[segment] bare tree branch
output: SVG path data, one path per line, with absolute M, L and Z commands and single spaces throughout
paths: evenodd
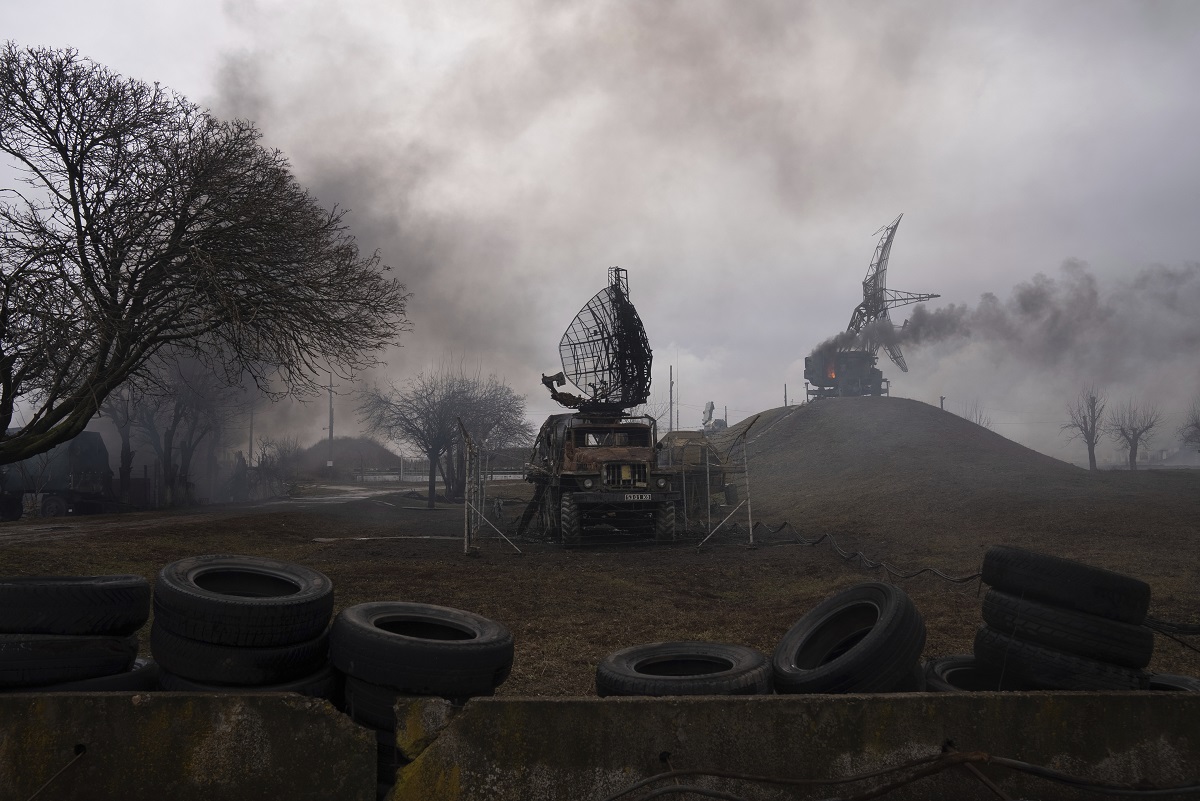
M 1105 431 L 1113 441 L 1123 445 L 1127 448 L 1129 470 L 1136 470 L 1139 446 L 1147 445 L 1154 431 L 1161 422 L 1161 412 L 1153 406 L 1139 407 L 1129 401 L 1111 410 L 1105 424 Z
M 232 384 L 246 375 L 264 392 L 306 394 L 320 390 L 318 372 L 331 368 L 346 377 L 377 362 L 374 355 L 409 329 L 405 314 L 409 296 L 400 282 L 383 278 L 379 254 L 361 255 L 339 209 L 325 210 L 297 183 L 283 154 L 260 146 L 260 133 L 248 121 L 223 122 L 162 87 L 120 77 L 72 50 L 20 49 L 11 42 L 0 48 L 0 152 L 12 158 L 25 188 L 0 187 L 0 464 L 17 461 L 82 432 L 104 398 L 165 348 L 186 352 Z M 15 419 L 23 424 L 18 432 L 8 431 Z

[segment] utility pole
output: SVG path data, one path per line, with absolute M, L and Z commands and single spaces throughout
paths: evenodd
M 669 398 L 668 421 L 668 433 L 673 430 L 674 410 L 674 387 L 673 364 L 669 368 Z
M 332 372 L 330 372 L 330 381 L 328 390 L 329 396 L 329 424 L 328 428 L 329 436 L 329 452 L 327 464 L 332 479 L 332 471 L 334 464 L 333 456 L 334 422 L 333 388 L 334 388 Z
M 783 386 L 784 390 L 784 407 L 788 407 L 787 386 L 786 382 Z
M 944 411 L 944 401 L 946 396 L 942 395 L 944 396 L 940 396 L 939 405 L 940 403 L 940 409 Z

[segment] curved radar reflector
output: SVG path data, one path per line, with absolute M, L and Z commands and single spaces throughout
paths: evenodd
M 590 407 L 597 410 L 616 410 L 630 408 L 646 402 L 650 393 L 652 353 L 641 320 L 629 299 L 627 273 L 623 269 L 614 267 L 609 269 L 610 285 L 595 295 L 574 318 L 561 339 L 559 349 L 565 377 L 584 393 L 585 398 L 581 408 Z

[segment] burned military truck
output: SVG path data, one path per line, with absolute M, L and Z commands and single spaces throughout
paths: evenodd
M 550 416 L 539 431 L 524 477 L 535 486 L 534 495 L 518 527 L 521 533 L 536 519 L 547 537 L 560 540 L 568 547 L 578 544 L 585 535 L 614 534 L 673 539 L 675 532 L 675 505 L 680 495 L 673 490 L 671 473 L 658 467 L 656 422 L 652 417 L 627 413 L 649 398 L 651 353 L 642 323 L 628 297 L 627 271 L 614 267 L 609 270 L 609 285 L 590 300 L 570 324 L 559 345 L 564 371 L 541 379 L 557 403 L 578 411 Z M 559 389 L 569 382 L 582 391 L 579 395 Z
M 33 502 L 33 509 L 43 517 L 102 512 L 113 506 L 112 477 L 108 452 L 100 433 L 86 431 L 44 453 L 12 464 L 0 466 L 0 520 L 17 520 L 22 516 L 28 500 Z

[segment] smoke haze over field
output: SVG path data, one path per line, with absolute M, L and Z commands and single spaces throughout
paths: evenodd
M 894 313 L 910 373 L 880 361 L 894 393 L 959 410 L 977 401 L 999 432 L 1054 456 L 1082 459 L 1057 432 L 1067 403 L 1086 382 L 1107 387 L 1112 399 L 1157 403 L 1169 419 L 1154 447 L 1172 447 L 1177 419 L 1200 391 L 1198 364 L 1200 157 L 1193 134 L 1200 125 L 1200 4 L 1090 0 L 997 3 L 921 0 L 905 3 L 700 0 L 649 3 L 469 2 L 264 0 L 166 10 L 148 0 L 124 0 L 120 15 L 77 0 L 50 19 L 22 7 L 4 33 L 22 45 L 72 46 L 121 73 L 170 85 L 221 115 L 251 118 L 323 203 L 351 208 L 348 221 L 364 250 L 377 249 L 415 294 L 409 311 L 415 329 L 369 380 L 399 382 L 448 358 L 502 376 L 528 399 L 534 422 L 557 409 L 540 386 L 539 374 L 558 372 L 558 339 L 578 309 L 605 284 L 608 266 L 623 266 L 655 354 L 654 399 L 665 402 L 673 365 L 683 427 L 698 428 L 706 400 L 736 419 L 803 395 L 803 356 L 847 326 L 880 225 L 905 213 L 889 261 L 889 284 L 943 296 Z M 327 411 L 320 401 L 276 417 L 306 444 L 320 437 Z M 338 400 L 338 433 L 355 433 L 349 396 Z

